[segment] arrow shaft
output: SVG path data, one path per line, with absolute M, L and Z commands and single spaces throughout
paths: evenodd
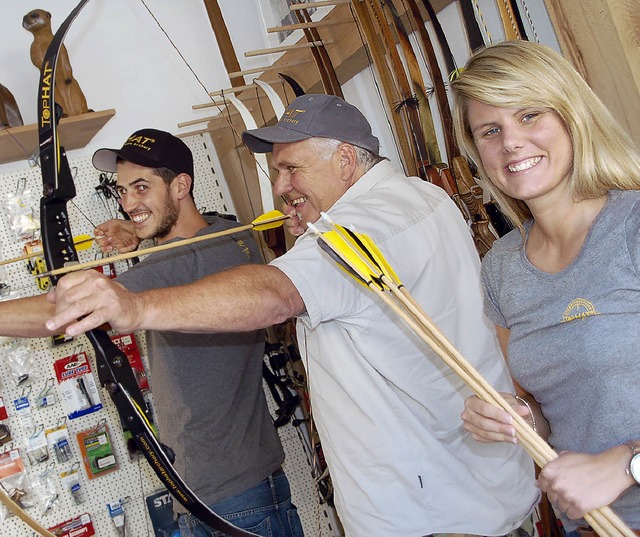
M 287 215 L 280 216 L 232 228 L 218 232 L 159 245 L 139 251 L 128 252 L 110 257 L 76 264 L 42 273 L 36 276 L 40 278 L 65 274 L 70 272 L 74 272 L 102 265 L 106 263 L 113 263 L 139 256 L 172 249 L 178 247 L 238 233 L 247 230 L 256 228 L 259 229 L 271 223 L 282 222 L 290 217 Z
M 0 261 L 0 266 L 9 264 L 29 259 L 36 257 L 42 256 L 44 254 L 41 252 L 34 252 L 27 254 L 14 258 L 7 260 Z M 77 246 L 82 245 L 95 239 L 91 237 L 77 241 L 74 241 L 74 245 Z

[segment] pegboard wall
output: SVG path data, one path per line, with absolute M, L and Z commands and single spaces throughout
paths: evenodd
M 54 347 L 50 338 L 34 339 L 0 338 L 0 394 L 9 417 L 0 423 L 9 427 L 12 440 L 0 447 L 0 454 L 18 449 L 25 463 L 26 488 L 46 474 L 56 490 L 57 498 L 46 513 L 34 489 L 20 500 L 26 505 L 33 504 L 26 512 L 48 528 L 88 512 L 97 536 L 155 537 L 154 531 L 148 515 L 145 498 L 163 488 L 144 458 L 130 460 L 116 410 L 107 393 L 98 388 L 103 409 L 74 419 L 68 419 L 54 377 L 53 362 L 82 350 L 88 353 L 97 384 L 92 346 L 82 337 Z M 311 471 L 312 459 L 304 431 L 289 424 L 278 429 L 286 453 L 285 470 L 291 483 L 293 500 L 298 508 L 307 537 L 331 537 L 340 535 L 333 511 L 319 501 Z M 67 205 L 73 233 L 92 235 L 95 225 L 117 216 L 117 203 L 96 191 L 100 175 L 93 167 L 89 156 L 70 161 L 78 195 Z M 231 213 L 234 209 L 225 201 L 224 188 L 211 164 L 210 151 L 212 146 L 208 137 L 201 135 L 183 139 L 193 151 L 195 167 L 195 196 L 198 206 L 209 211 Z M 90 480 L 82 463 L 76 433 L 96 427 L 100 422 L 108 425 L 118 469 Z M 27 451 L 29 439 L 40 428 L 49 429 L 63 423 L 67 425 L 70 439 L 71 457 L 67 462 L 59 463 L 53 453 L 42 463 L 31 462 Z M 10 287 L 12 297 L 25 297 L 42 293 L 28 269 L 26 260 L 0 267 L 0 280 Z M 23 170 L 0 175 L 0 199 L 22 186 L 32 192 L 34 209 L 37 214 L 42 181 L 40 168 L 32 167 Z M 27 346 L 33 363 L 27 380 L 17 385 L 17 378 L 6 357 L 9 349 L 16 345 Z M 2 259 L 12 259 L 22 255 L 25 240 L 16 240 L 4 214 L 0 218 L 0 248 Z M 15 516 L 11 516 L 0 506 L 4 514 L 0 519 L 0 537 L 31 537 L 35 533 Z M 59 474 L 80 467 L 80 482 L 84 503 L 77 504 Z M 125 500 L 126 534 L 118 533 L 109 516 L 107 504 Z M 78 252 L 81 261 L 88 261 L 100 255 L 96 246 Z M 143 332 L 136 332 L 135 337 L 146 369 L 146 346 Z M 22 397 L 28 397 L 30 411 L 25 414 L 18 413 L 15 402 Z M 38 404 L 39 397 L 48 390 L 53 402 L 44 406 Z M 116 274 L 127 269 L 126 262 L 116 263 Z M 267 398 L 273 413 L 276 405 L 267 390 Z

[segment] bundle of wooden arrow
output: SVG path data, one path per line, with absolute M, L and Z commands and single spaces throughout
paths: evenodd
M 542 467 L 558 456 L 555 452 L 535 431 L 456 349 L 403 285 L 381 252 L 369 237 L 334 223 L 324 212 L 322 217 L 331 227 L 331 231 L 321 232 L 313 225 L 309 223 L 309 228 L 317 235 L 319 246 L 342 268 L 357 281 L 372 291 L 428 345 L 470 388 L 478 397 L 509 413 L 512 417 L 518 440 L 535 461 L 538 466 Z M 608 506 L 590 512 L 584 517 L 601 537 L 631 537 L 635 535 L 615 513 Z

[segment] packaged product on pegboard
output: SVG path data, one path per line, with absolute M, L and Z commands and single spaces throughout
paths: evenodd
M 99 393 L 86 352 L 82 351 L 55 361 L 54 368 L 62 402 L 69 419 L 74 419 L 99 410 L 103 408 Z
M 87 513 L 61 523 L 53 527 L 47 528 L 55 535 L 61 537 L 90 537 L 95 535 L 94 527 L 89 514 Z

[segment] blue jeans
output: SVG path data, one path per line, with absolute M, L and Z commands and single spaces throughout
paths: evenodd
M 291 502 L 290 486 L 287 477 L 280 468 L 270 476 L 253 487 L 236 495 L 208 506 L 217 514 L 236 526 L 264 537 L 304 537 L 302 526 L 296 507 Z M 225 535 L 206 525 L 189 513 L 178 516 L 178 523 L 180 530 L 180 537 L 221 537 Z

